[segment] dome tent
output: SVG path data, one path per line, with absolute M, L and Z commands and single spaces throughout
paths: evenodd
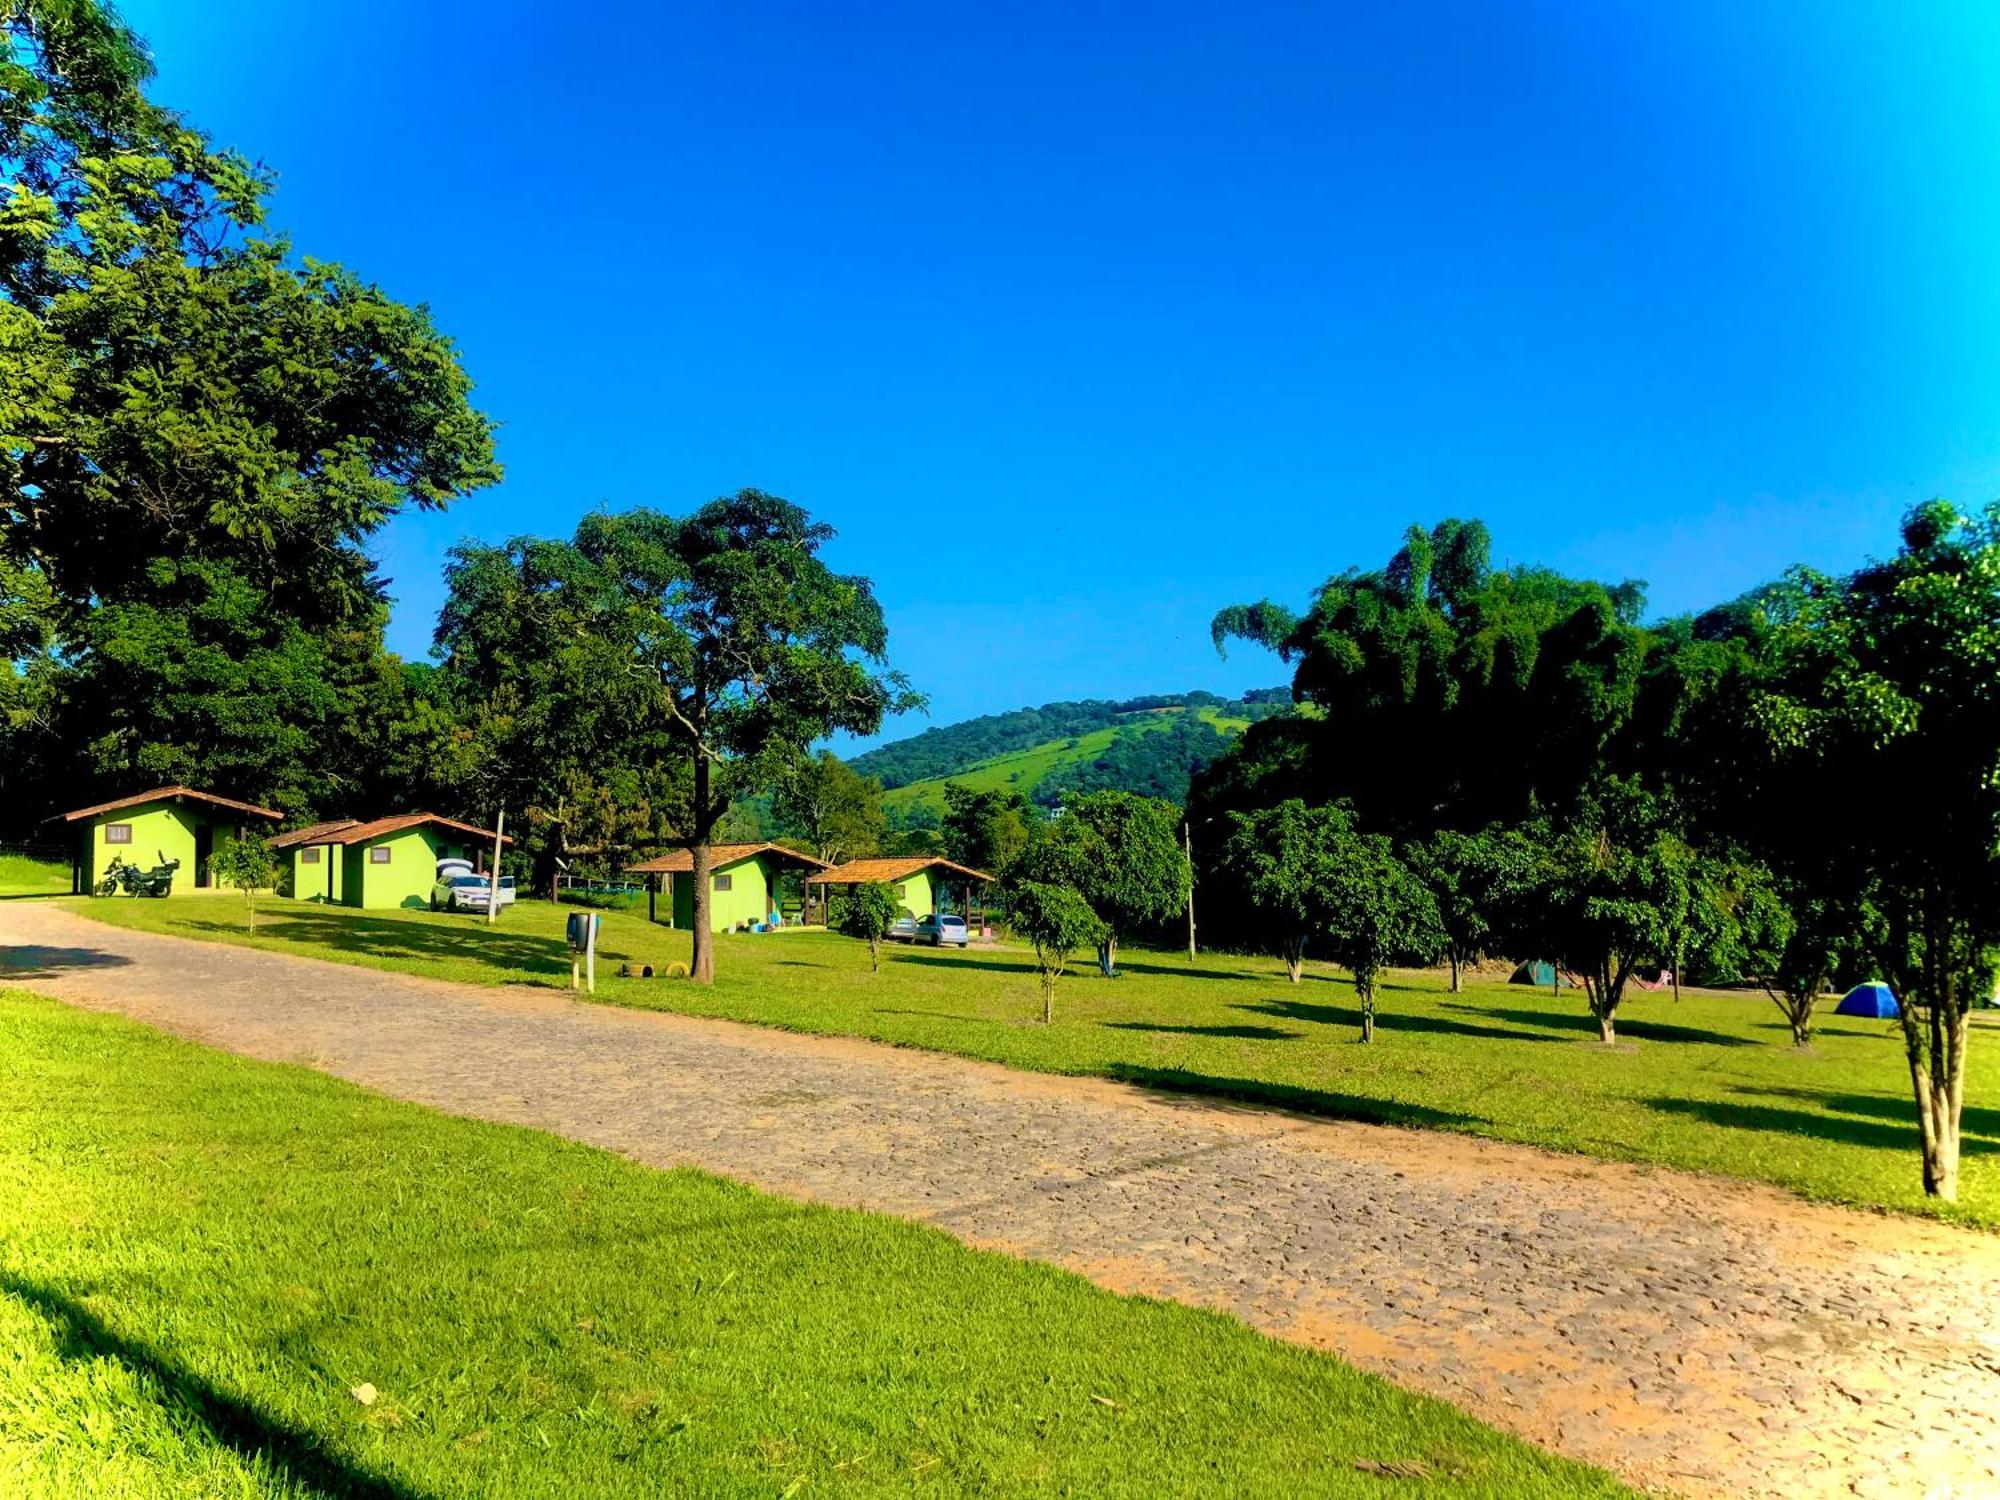
M 1878 980 L 1858 984 L 1841 999 L 1834 1013 L 1838 1015 L 1883 1019 L 1898 1018 L 1900 1009 L 1894 994 L 1886 984 Z

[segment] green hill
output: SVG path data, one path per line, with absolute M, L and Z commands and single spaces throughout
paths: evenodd
M 1014 790 L 1044 805 L 1055 806 L 1067 797 L 1102 789 L 1126 790 L 1181 801 L 1191 775 L 1214 759 L 1244 726 L 1289 707 L 1289 692 L 1273 688 L 1232 701 L 1205 692 L 1117 701 L 1094 700 L 1050 704 L 937 728 L 854 758 L 855 770 L 882 780 L 888 789 L 884 801 L 893 826 L 933 827 L 943 811 L 943 788 L 948 781 L 981 790 Z

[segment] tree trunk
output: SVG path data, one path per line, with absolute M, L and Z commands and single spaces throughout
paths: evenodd
M 693 911 L 692 916 L 692 948 L 689 979 L 695 984 L 712 984 L 714 976 L 714 937 L 711 928 L 713 851 L 704 837 L 692 850 Z
M 871 959 L 871 972 L 879 972 L 882 941 L 881 935 L 871 935 L 869 939 L 869 948 Z
M 1463 955 L 1455 949 L 1448 952 L 1450 971 L 1450 993 L 1461 994 L 1464 963 Z
M 1097 951 L 1102 977 L 1115 977 L 1117 940 L 1114 936 L 1097 945 Z
M 1304 942 L 1303 937 L 1287 941 L 1283 951 L 1283 957 L 1290 982 L 1294 984 L 1301 982 L 1302 975 Z
M 1600 1042 L 1608 1046 L 1616 1042 L 1615 1023 L 1615 1017 L 1614 1013 L 1604 1012 L 1597 1016 L 1600 1032 Z
M 697 745 L 693 767 L 693 802 L 695 826 L 691 852 L 693 890 L 692 943 L 689 976 L 692 983 L 712 985 L 714 977 L 714 937 L 711 928 L 712 896 L 712 851 L 709 843 L 716 816 L 710 805 L 710 769 L 708 761 Z
M 1681 999 L 1681 971 L 1683 959 L 1683 945 L 1677 942 L 1673 959 L 1673 966 L 1670 974 L 1673 1000 L 1677 1004 Z
M 1041 976 L 1044 1005 L 1043 1009 L 1042 1022 L 1045 1026 L 1052 1024 L 1054 994 L 1056 976 L 1052 969 L 1044 969 Z
M 1909 990 L 1898 990 L 1903 1009 L 1906 1048 L 1919 1120 L 1924 1191 L 1949 1203 L 1957 1198 L 1965 1054 L 1970 1031 L 1965 1009 L 1956 1004 L 1957 981 L 1949 976 L 1937 987 L 1943 990 L 1920 1015 Z
M 1362 994 L 1360 1003 L 1361 1015 L 1361 1032 L 1360 1041 L 1365 1044 L 1372 1043 L 1375 1030 L 1375 1014 L 1374 997 L 1372 990 Z

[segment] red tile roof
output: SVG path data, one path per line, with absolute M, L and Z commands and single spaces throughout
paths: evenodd
M 711 846 L 712 867 L 717 870 L 766 852 L 823 870 L 829 868 L 825 862 L 774 843 L 719 844 Z M 692 872 L 692 851 L 682 847 L 626 867 L 626 872 L 646 874 Z
M 356 825 L 360 821 L 352 818 L 342 818 L 313 824 L 266 838 L 265 843 L 271 848 L 282 849 L 333 842 L 332 834 Z
M 343 845 L 367 842 L 417 826 L 435 826 L 451 829 L 482 840 L 493 840 L 496 831 L 427 812 L 420 812 L 382 817 L 367 822 L 351 823 L 330 833 L 323 841 Z M 502 843 L 512 844 L 513 838 L 503 835 Z
M 809 877 L 809 883 L 842 884 L 884 883 L 902 880 L 922 870 L 937 867 L 966 878 L 983 882 L 993 880 L 990 875 L 937 856 L 904 856 L 858 859 Z
M 159 801 L 192 800 L 272 820 L 282 820 L 284 814 L 273 809 L 212 794 L 182 785 L 172 785 L 76 810 L 60 815 L 66 821 L 73 821 L 96 815 L 140 806 Z

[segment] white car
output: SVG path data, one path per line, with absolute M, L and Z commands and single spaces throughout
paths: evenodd
M 438 861 L 436 880 L 430 894 L 431 910 L 487 911 L 493 898 L 487 877 L 473 871 L 469 862 L 457 858 Z M 515 877 L 503 876 L 499 880 L 498 903 L 502 908 L 515 903 L 517 897 Z

